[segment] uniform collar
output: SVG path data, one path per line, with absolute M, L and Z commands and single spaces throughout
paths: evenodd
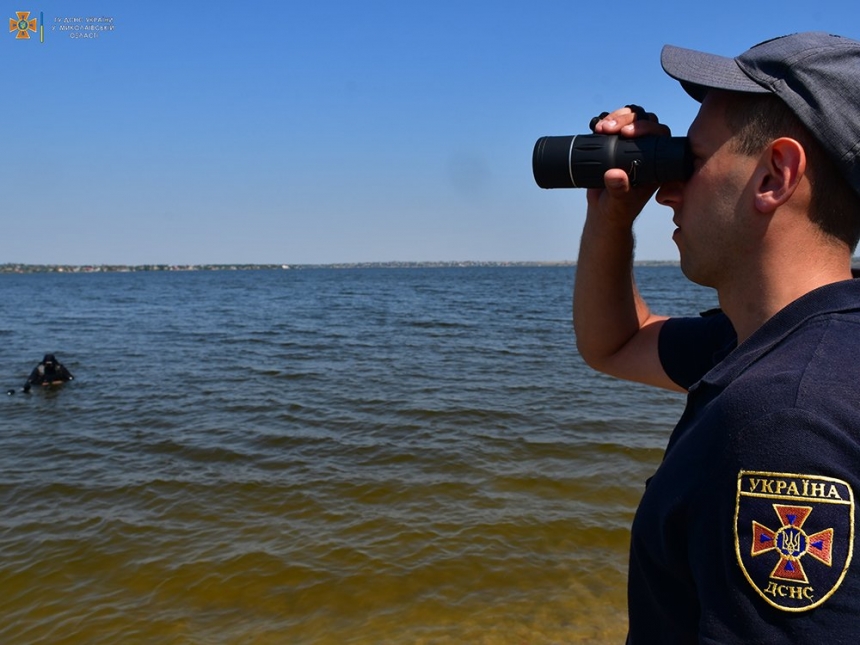
M 720 386 L 726 386 L 750 366 L 807 321 L 819 315 L 860 310 L 860 278 L 829 284 L 818 288 L 802 296 L 779 311 L 704 376 L 700 382 Z

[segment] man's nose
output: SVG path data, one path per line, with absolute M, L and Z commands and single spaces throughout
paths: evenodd
M 656 194 L 655 199 L 659 204 L 670 207 L 675 207 L 680 203 L 684 183 L 680 181 L 671 181 L 662 183 Z

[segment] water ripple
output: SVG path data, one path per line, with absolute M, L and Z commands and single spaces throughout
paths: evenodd
M 623 385 L 589 372 L 576 356 L 569 321 L 570 268 L 241 272 L 0 276 L 7 310 L 0 351 L 9 387 L 21 382 L 44 351 L 55 351 L 78 378 L 63 388 L 4 398 L 0 424 L 0 642 L 5 643 L 432 643 L 574 643 L 622 641 L 624 632 L 625 566 L 631 516 L 683 402 L 679 397 Z M 662 269 L 637 277 L 641 287 L 670 308 L 709 308 L 700 292 L 685 292 L 676 269 Z M 34 328 L 44 302 L 51 302 L 57 316 Z

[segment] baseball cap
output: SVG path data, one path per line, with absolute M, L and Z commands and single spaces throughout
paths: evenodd
M 786 104 L 824 148 L 856 191 L 860 193 L 860 48 L 860 42 L 847 38 L 822 32 L 804 32 L 776 38 L 763 42 L 734 58 L 730 58 L 667 45 L 662 50 L 661 63 L 667 74 L 680 82 L 687 93 L 701 102 L 709 89 L 762 94 L 775 94 Z

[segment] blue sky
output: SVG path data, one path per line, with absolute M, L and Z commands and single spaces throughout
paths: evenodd
M 4 153 L 0 159 L 1 228 L 0 262 L 91 264 L 302 263 L 385 261 L 551 261 L 575 259 L 585 206 L 585 191 L 537 189 L 531 174 L 531 151 L 538 136 L 584 132 L 593 114 L 636 101 L 655 112 L 679 134 L 684 134 L 698 107 L 659 67 L 660 48 L 667 43 L 733 56 L 767 37 L 815 29 L 860 38 L 860 5 L 854 0 L 813 3 L 788 0 L 697 2 L 472 1 L 419 3 L 405 1 L 212 3 L 211 2 L 3 1 L 6 14 L 0 42 L 5 81 L 2 112 Z M 676 259 L 670 211 L 652 203 L 637 223 L 639 259 Z M 18 39 L 4 27 L 20 10 L 44 16 L 45 38 Z M 86 17 L 110 17 L 115 30 L 77 39 L 56 28 Z

